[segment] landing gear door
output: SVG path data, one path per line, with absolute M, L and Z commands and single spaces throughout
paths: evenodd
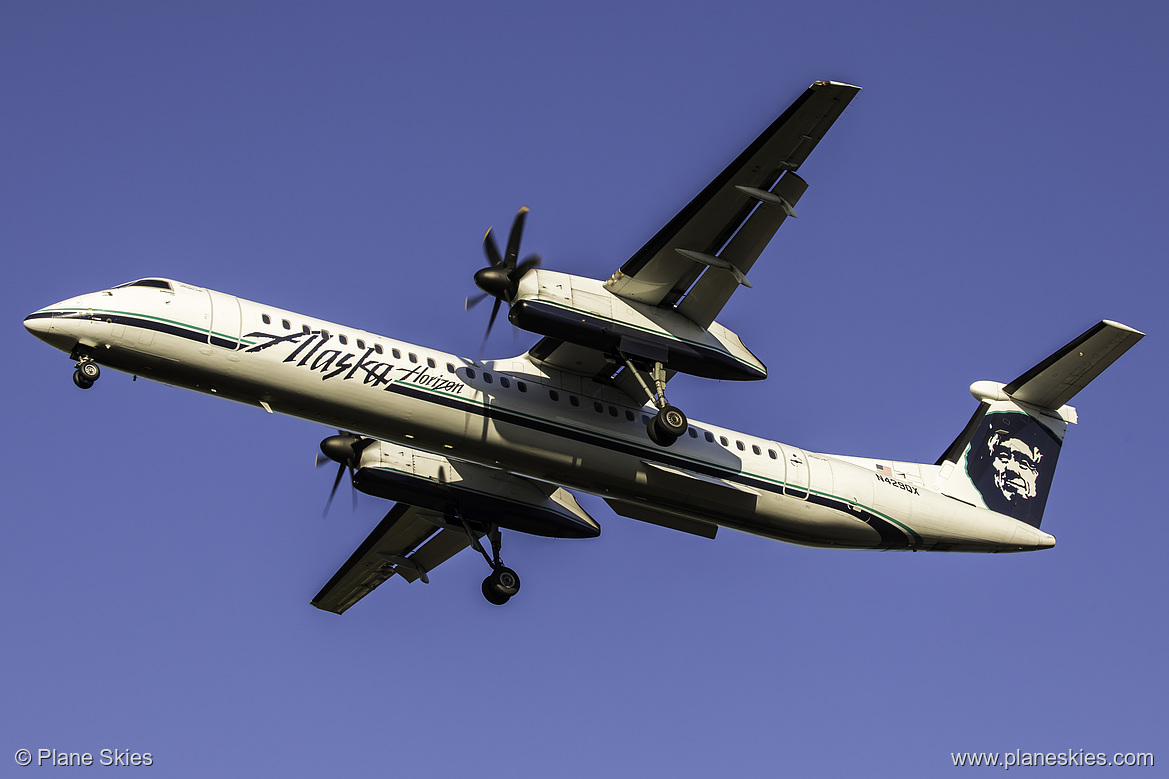
M 241 323 L 242 318 L 240 304 L 238 298 L 211 290 L 207 290 L 210 299 L 211 309 L 211 317 L 209 325 L 208 338 L 209 344 L 233 350 L 238 349 L 240 345 Z
M 808 497 L 810 483 L 808 457 L 797 447 L 783 446 L 780 451 L 784 457 L 785 478 L 784 495 L 803 500 Z

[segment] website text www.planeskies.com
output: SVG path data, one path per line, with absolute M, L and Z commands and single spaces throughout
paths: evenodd
M 1082 749 L 1076 750 L 1070 749 L 1060 752 L 1031 752 L 1017 749 L 1012 752 L 953 752 L 951 756 L 953 766 L 990 767 L 998 767 L 1007 770 L 1018 767 L 1089 766 L 1112 767 L 1154 767 L 1154 755 L 1150 752 L 1120 752 L 1116 753 L 1092 752 Z

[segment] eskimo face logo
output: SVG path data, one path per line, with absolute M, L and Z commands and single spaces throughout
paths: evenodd
M 988 442 L 995 486 L 1007 501 L 1028 500 L 1036 496 L 1040 462 L 1043 456 L 1038 447 L 1031 447 L 1019 439 L 1011 437 L 1008 431 L 996 430 Z
M 988 508 L 1037 526 L 1043 511 L 1060 446 L 1060 440 L 1041 423 L 1025 414 L 1005 412 L 986 413 L 967 450 L 966 473 Z

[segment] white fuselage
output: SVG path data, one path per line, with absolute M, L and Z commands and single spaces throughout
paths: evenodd
M 587 492 L 642 511 L 726 527 L 794 543 L 817 546 L 955 551 L 1019 551 L 1052 547 L 1055 538 L 1025 523 L 941 494 L 935 466 L 823 455 L 696 421 L 672 447 L 659 447 L 649 440 L 645 427 L 646 409 L 612 387 L 576 375 L 542 370 L 524 357 L 481 363 L 175 281 L 170 288 L 131 286 L 82 295 L 35 312 L 24 323 L 36 336 L 65 351 L 82 350 L 103 366 L 259 406 L 358 433 Z

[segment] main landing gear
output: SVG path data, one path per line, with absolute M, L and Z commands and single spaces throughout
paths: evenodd
M 76 369 L 73 375 L 73 381 L 78 388 L 85 389 L 90 389 L 100 376 L 100 369 L 97 363 L 92 360 L 88 355 L 82 354 L 79 355 L 75 354 L 73 358 L 77 359 Z
M 669 404 L 665 395 L 666 378 L 664 365 L 660 362 L 655 361 L 650 373 L 656 392 L 650 388 L 642 371 L 638 369 L 628 357 L 621 355 L 625 365 L 645 392 L 651 402 L 658 410 L 656 415 L 650 419 L 647 425 L 647 432 L 651 440 L 659 446 L 668 447 L 688 430 L 688 419 L 680 409 Z
M 520 590 L 520 580 L 515 571 L 503 565 L 500 556 L 502 541 L 498 525 L 489 525 L 486 533 L 493 551 L 489 556 L 477 537 L 465 520 L 461 520 L 471 542 L 472 547 L 481 553 L 492 569 L 492 573 L 483 580 L 481 589 L 485 598 L 494 605 L 504 605 Z

